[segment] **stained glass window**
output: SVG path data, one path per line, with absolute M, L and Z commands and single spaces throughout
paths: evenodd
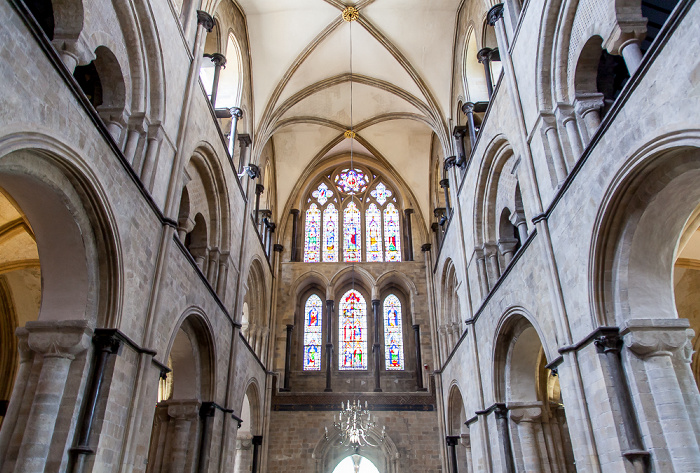
M 333 191 L 329 189 L 325 183 L 321 183 L 317 189 L 317 190 L 312 193 L 312 196 L 317 199 L 321 206 L 325 205 L 329 198 L 333 196 Z
M 343 212 L 343 236 L 344 240 L 343 253 L 345 262 L 361 262 L 361 234 L 360 213 L 355 202 L 350 202 Z
M 323 212 L 323 262 L 338 262 L 338 212 L 334 205 L 331 202 Z
M 396 295 L 390 294 L 385 298 L 383 307 L 384 317 L 385 355 L 385 366 L 387 370 L 404 370 L 404 365 L 403 334 L 402 329 L 402 310 L 400 301 Z
M 304 331 L 304 354 L 303 369 L 317 371 L 321 369 L 321 353 L 322 331 L 322 302 L 319 296 L 313 294 L 307 300 L 305 306 Z
M 380 182 L 375 188 L 375 189 L 370 192 L 370 195 L 375 198 L 380 205 L 384 205 L 388 198 L 392 196 L 393 194 L 384 184 Z
M 306 213 L 305 236 L 304 262 L 320 262 L 320 257 L 321 253 L 320 249 L 321 217 L 321 213 L 314 202 L 312 203 Z
M 339 339 L 340 343 L 339 360 L 339 370 L 363 370 L 367 369 L 367 341 L 366 337 L 367 317 L 367 309 L 364 297 L 357 291 L 353 289 L 347 292 L 343 295 L 339 305 Z
M 360 193 L 365 191 L 369 182 L 369 178 L 360 170 L 356 169 L 345 169 L 336 175 L 335 180 L 335 184 L 339 191 L 349 194 L 353 194 Z
M 384 211 L 384 234 L 386 245 L 386 261 L 398 262 L 401 261 L 400 235 L 399 214 L 395 206 L 391 203 L 389 203 Z
M 366 212 L 366 226 L 367 254 L 366 261 L 370 262 L 383 261 L 382 229 L 381 220 L 381 211 L 377 208 L 376 204 L 372 203 L 369 206 Z

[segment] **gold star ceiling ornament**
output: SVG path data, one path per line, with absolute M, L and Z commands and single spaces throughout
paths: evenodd
M 342 16 L 344 21 L 349 22 L 356 21 L 359 17 L 359 13 L 358 9 L 353 6 L 349 6 L 343 10 Z

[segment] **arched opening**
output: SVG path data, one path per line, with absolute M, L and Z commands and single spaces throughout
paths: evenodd
M 466 420 L 466 415 L 461 392 L 457 386 L 453 386 L 448 401 L 448 415 L 447 426 L 448 436 L 455 437 L 459 437 L 459 441 L 455 447 L 457 462 L 456 471 L 465 473 L 473 471 L 471 460 L 471 452 L 469 434 L 469 429 L 465 424 Z
M 700 352 L 700 290 L 700 232 L 700 206 L 698 206 L 691 215 L 682 233 L 673 268 L 673 283 L 676 309 L 679 317 L 688 319 L 691 327 L 694 331 L 694 335 L 691 341 L 693 352 Z M 696 384 L 700 387 L 700 357 L 694 355 L 692 359 L 691 368 Z
M 502 443 L 510 443 L 514 462 L 518 471 L 545 471 L 552 470 L 572 473 L 576 471 L 567 421 L 556 374 L 546 367 L 547 363 L 542 344 L 536 330 L 528 320 L 521 316 L 514 316 L 506 324 L 498 341 L 495 359 L 498 383 L 497 390 L 499 396 L 508 408 L 508 438 L 501 438 Z
M 86 65 L 76 67 L 73 75 L 87 98 L 99 113 L 117 143 L 121 143 L 122 130 L 128 118 L 125 114 L 126 100 L 126 88 L 122 69 L 115 55 L 107 47 L 99 46 L 95 51 L 95 59 Z
M 186 235 L 184 244 L 190 253 L 194 258 L 197 264 L 204 274 L 206 271 L 206 258 L 208 250 L 208 241 L 206 221 L 201 213 L 196 213 L 194 220 L 194 225 L 191 232 Z
M 260 435 L 259 417 L 260 409 L 258 394 L 255 385 L 251 383 L 248 388 L 244 396 L 240 411 L 240 417 L 242 420 L 241 426 L 238 430 L 236 440 L 236 450 L 234 464 L 234 473 L 246 473 L 251 471 L 254 453 L 253 440 L 254 436 Z
M 17 339 L 15 332 L 18 327 L 24 327 L 27 322 L 38 319 L 41 300 L 41 271 L 37 246 L 34 233 L 25 215 L 19 206 L 4 189 L 0 188 L 0 428 L 6 414 L 20 360 Z
M 55 23 L 53 7 L 51 0 L 25 0 L 25 4 L 34 17 L 44 33 L 51 42 L 54 38 L 54 33 Z
M 477 43 L 477 39 L 473 28 L 469 33 L 465 52 L 464 67 L 464 72 L 465 94 L 470 102 L 476 103 L 482 101 L 488 101 L 489 97 L 483 65 L 479 63 L 477 56 L 479 49 Z
M 354 454 L 347 457 L 340 462 L 333 471 L 333 473 L 379 473 L 379 471 L 372 461 L 358 454 Z
M 218 97 L 216 102 L 217 108 L 228 108 L 240 106 L 242 83 L 242 62 L 240 49 L 233 33 L 229 33 L 226 44 L 226 49 L 224 53 L 226 57 L 226 66 L 221 72 L 219 83 Z
M 171 371 L 159 386 L 148 460 L 147 472 L 167 472 L 184 464 L 191 470 L 197 464 L 203 423 L 199 413 L 203 402 L 211 399 L 214 391 L 215 374 L 213 366 L 213 348 L 211 338 L 203 321 L 198 316 L 192 315 L 186 318 L 174 334 L 167 359 Z

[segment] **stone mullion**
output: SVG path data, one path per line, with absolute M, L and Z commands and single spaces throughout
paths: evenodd
M 25 398 L 24 394 L 28 385 L 34 358 L 34 353 L 29 347 L 27 341 L 29 333 L 25 327 L 17 328 L 16 335 L 18 339 L 19 365 L 12 392 L 8 409 L 2 423 L 3 427 L 0 431 L 0 471 L 12 471 L 12 469 L 4 466 L 5 462 L 8 457 L 8 451 L 10 447 L 12 437 L 20 414 L 21 406 Z

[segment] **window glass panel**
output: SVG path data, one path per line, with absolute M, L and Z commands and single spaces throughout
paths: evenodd
M 321 370 L 321 352 L 322 330 L 322 302 L 319 296 L 313 294 L 307 300 L 305 306 L 304 333 L 304 353 L 303 370 L 316 371 Z
M 381 222 L 381 212 L 373 202 L 369 206 L 366 212 L 366 218 L 367 260 L 369 262 L 383 261 L 382 229 Z
M 311 204 L 306 213 L 305 236 L 304 262 L 320 262 L 320 237 L 321 213 L 315 204 Z
M 340 342 L 339 361 L 339 370 L 363 370 L 367 369 L 367 342 L 366 337 L 367 315 L 367 309 L 364 297 L 357 290 L 350 290 L 342 296 L 339 306 L 339 338 Z
M 343 221 L 344 245 L 343 249 L 345 262 L 357 262 L 361 261 L 361 236 L 360 213 L 355 202 L 350 202 L 344 210 Z
M 381 182 L 375 187 L 375 189 L 370 192 L 370 195 L 375 198 L 380 205 L 384 205 L 389 197 L 390 197 L 394 194 Z
M 404 363 L 403 336 L 402 327 L 402 309 L 400 301 L 396 295 L 392 294 L 385 298 L 384 303 L 384 326 L 385 348 L 385 366 L 387 370 L 404 370 Z
M 321 183 L 317 189 L 317 190 L 312 193 L 312 196 L 317 199 L 321 206 L 325 205 L 329 198 L 333 196 L 333 191 L 329 189 L 325 183 Z
M 325 262 L 338 262 L 338 211 L 332 203 L 324 210 L 323 216 L 324 222 L 323 239 L 324 237 L 323 260 Z
M 365 191 L 369 182 L 369 178 L 359 169 L 343 169 L 334 179 L 337 189 L 341 192 L 352 194 L 361 193 Z
M 400 235 L 399 216 L 398 211 L 392 203 L 389 203 L 384 212 L 384 234 L 386 245 L 386 261 L 398 262 L 401 261 Z

